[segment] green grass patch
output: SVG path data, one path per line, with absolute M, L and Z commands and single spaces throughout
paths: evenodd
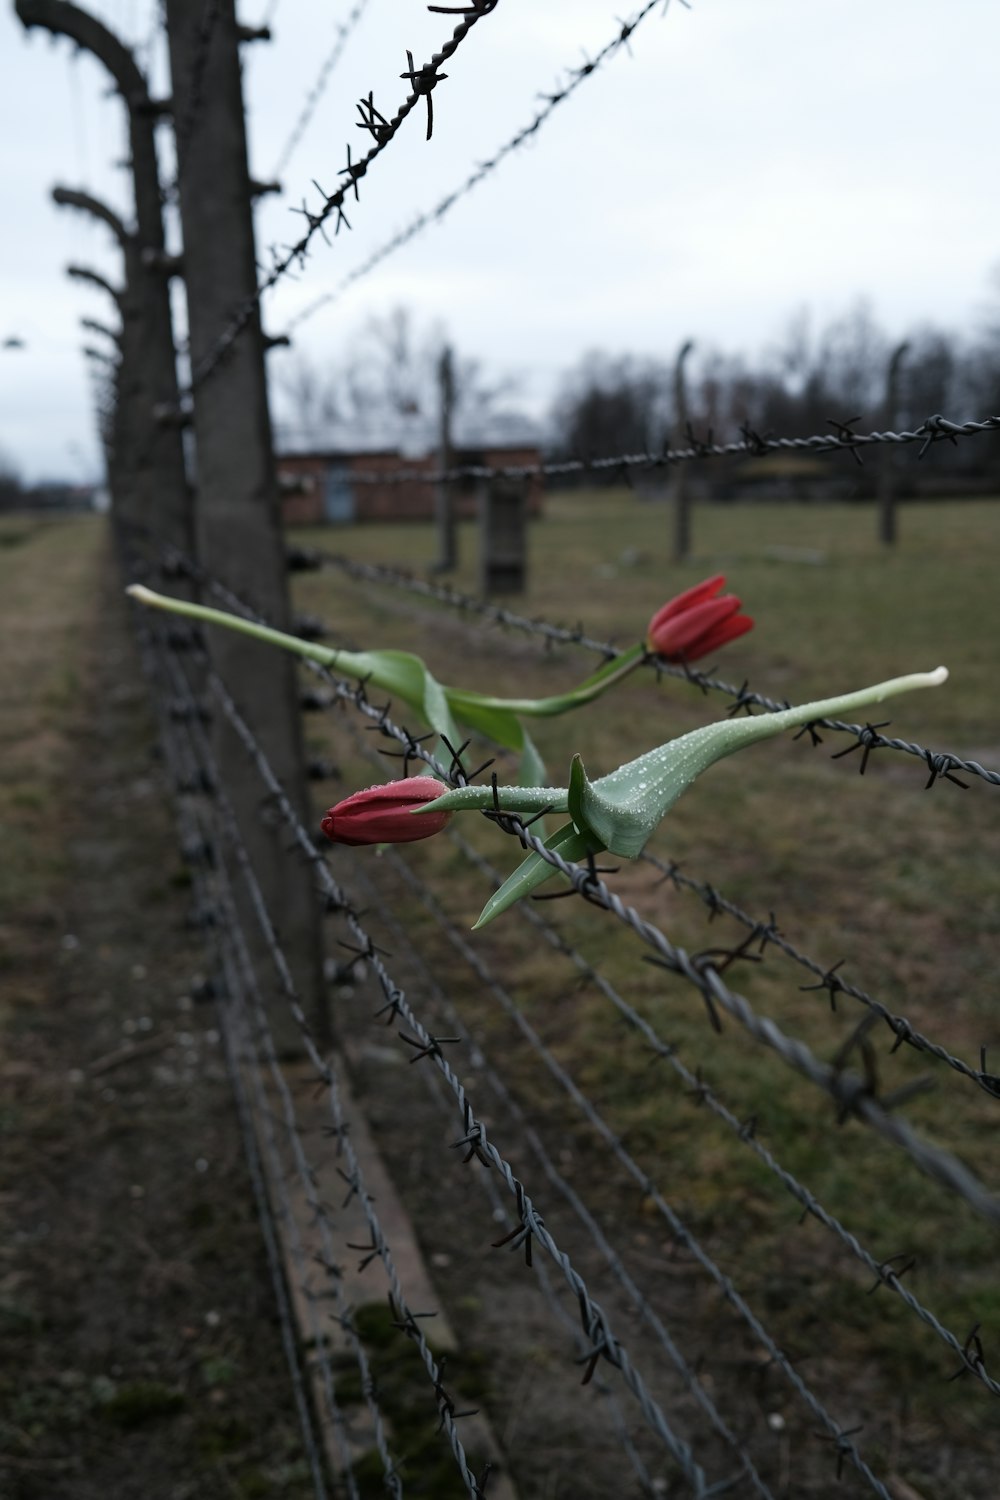
M 696 508 L 696 556 L 681 568 L 669 562 L 670 511 L 624 492 L 552 496 L 531 531 L 528 592 L 513 607 L 628 646 L 664 600 L 713 572 L 725 572 L 757 628 L 717 656 L 718 675 L 794 703 L 944 663 L 952 675 L 944 687 L 891 702 L 889 733 L 1000 768 L 1000 714 L 994 692 L 1000 504 L 986 501 L 909 504 L 901 510 L 898 548 L 880 548 L 870 507 L 757 505 Z M 831 733 L 817 749 L 787 736 L 713 767 L 663 823 L 653 848 L 766 921 L 772 911 L 782 932 L 826 968 L 843 961 L 842 973 L 974 1066 L 982 1045 L 1000 1073 L 1000 1025 L 995 978 L 1000 961 L 1000 790 L 976 780 L 924 790 L 928 768 L 913 757 L 877 751 L 860 777 L 860 753 L 830 760 L 850 742 Z M 800 1209 L 788 1193 L 651 1055 L 615 1012 L 511 913 L 474 939 L 550 1047 L 721 1262 L 794 1344 L 802 1317 L 823 1317 L 823 1344 L 832 1359 L 867 1361 L 888 1389 L 903 1385 L 914 1408 L 964 1433 L 970 1411 L 991 1400 L 967 1380 L 947 1385 L 955 1360 L 885 1288 L 866 1298 L 869 1277 L 814 1221 L 796 1229 Z M 572 901 L 540 908 L 659 1030 L 775 1153 L 880 1258 L 906 1251 L 918 1259 L 909 1284 L 962 1339 L 979 1319 L 992 1347 L 1000 1337 L 994 1282 L 996 1231 L 856 1121 L 837 1126 L 830 1102 L 727 1019 L 716 1039 L 700 998 L 680 981 L 641 962 L 645 950 L 611 917 Z M 442 681 L 520 697 L 557 692 L 588 674 L 596 659 L 572 647 L 555 649 L 389 587 L 356 584 L 334 569 L 295 578 L 297 606 L 333 622 L 335 643 L 417 651 Z M 461 1003 L 464 1020 L 535 1120 L 598 1172 L 605 1152 L 481 985 L 474 984 L 409 892 L 370 861 L 388 902 Z M 612 696 L 561 720 L 537 721 L 539 747 L 557 781 L 578 750 L 593 775 L 725 712 L 728 699 L 640 671 Z M 931 1058 L 902 1046 L 881 1023 L 872 1034 L 884 1093 L 929 1072 L 936 1087 L 905 1105 L 906 1116 L 1000 1191 L 996 1102 Z M 854 999 L 803 989 L 815 980 L 771 947 L 761 964 L 734 966 L 727 978 L 763 1012 L 830 1061 L 864 1014 Z M 744 931 L 642 866 L 626 866 L 608 882 L 690 952 L 736 944 Z M 431 527 L 385 525 L 300 532 L 295 540 L 421 572 L 436 548 Z M 444 837 L 405 851 L 461 928 L 468 929 L 490 890 Z M 328 801 L 378 777 L 333 716 L 309 727 L 344 773 Z M 506 873 L 521 851 L 485 821 L 463 818 L 460 830 Z M 607 1190 L 607 1211 L 622 1225 L 650 1223 L 632 1194 Z M 474 592 L 476 534 L 463 526 L 457 586 Z M 514 780 L 514 766 L 500 757 L 500 779 Z

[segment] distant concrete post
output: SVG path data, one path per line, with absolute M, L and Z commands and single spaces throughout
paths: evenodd
M 142 276 L 136 239 L 113 210 L 86 192 L 56 186 L 51 192 L 55 204 L 80 210 L 103 222 L 111 230 L 124 254 L 125 290 L 119 293 L 97 274 L 80 267 L 69 267 L 69 274 L 91 281 L 114 297 L 122 320 L 120 329 L 116 331 L 92 319 L 81 319 L 82 327 L 111 336 L 118 344 L 121 356 L 114 392 L 113 410 L 109 415 L 107 439 L 108 483 L 115 521 L 141 522 L 143 518 L 139 497 L 142 490 L 142 448 L 153 432 L 153 393 L 148 387 L 144 357 L 141 319 L 135 303 L 136 289 Z
M 480 592 L 485 596 L 523 593 L 526 585 L 527 555 L 527 482 L 519 478 L 498 476 L 483 484 L 479 498 L 479 527 L 480 535 L 479 580 Z
M 455 398 L 455 380 L 453 354 L 451 347 L 446 344 L 441 351 L 437 367 L 439 390 L 439 429 L 438 462 L 441 472 L 445 473 L 453 467 L 453 455 L 452 429 Z M 433 571 L 452 572 L 457 565 L 457 535 L 454 485 L 442 479 L 437 486 L 435 500 L 435 514 L 438 542 L 438 554 Z
M 174 411 L 178 404 L 176 364 L 167 287 L 161 273 L 139 261 L 126 268 L 127 293 L 135 301 L 141 333 L 128 377 L 135 370 L 141 396 L 136 398 L 134 493 L 128 503 L 129 517 L 186 551 L 192 545 L 192 517 L 180 432 L 175 424 L 159 425 L 154 414 L 157 409 Z M 15 9 L 25 27 L 40 26 L 55 35 L 64 35 L 96 57 L 110 73 L 128 111 L 131 163 L 135 195 L 137 245 L 139 253 L 163 251 L 164 241 L 154 128 L 156 115 L 170 106 L 152 102 L 146 83 L 131 51 L 99 20 L 68 0 L 16 0 Z M 116 234 L 124 227 L 99 203 L 95 209 Z M 76 205 L 95 212 L 94 200 Z
M 204 365 L 239 307 L 254 303 L 257 274 L 234 0 L 215 0 L 212 35 L 204 35 L 204 0 L 167 0 L 166 8 L 175 115 L 186 124 L 178 144 L 178 198 L 184 238 L 184 266 L 192 371 Z M 278 487 L 273 455 L 260 317 L 258 309 L 212 372 L 194 386 L 194 431 L 197 469 L 196 550 L 200 564 L 280 628 L 289 629 L 290 613 Z M 323 996 L 321 931 L 311 866 L 288 857 L 288 830 L 277 810 L 262 816 L 263 785 L 229 725 L 216 713 L 212 728 L 214 747 L 257 876 L 286 949 L 302 1002 L 321 1041 L 328 1036 Z M 303 820 L 310 816 L 303 762 L 297 672 L 289 656 L 223 630 L 208 631 L 211 658 Z M 299 1052 L 301 1039 L 284 1005 L 274 1014 L 275 1034 L 286 1053 Z M 251 915 L 246 931 L 257 932 Z
M 91 268 L 75 264 L 66 265 L 66 274 L 71 277 L 93 285 L 107 293 L 114 301 L 124 321 L 129 317 L 135 317 L 135 308 L 129 306 L 126 287 L 116 287 L 101 274 Z
M 683 463 L 676 466 L 673 476 L 672 494 L 674 517 L 673 544 L 673 560 L 680 562 L 690 555 L 691 539 L 690 498 L 688 465 Z M 684 369 L 685 363 L 694 346 L 692 340 L 687 340 L 682 346 L 677 356 L 674 372 L 674 395 L 675 417 L 672 443 L 676 448 L 683 447 L 686 441 L 689 417 Z
M 879 540 L 883 545 L 893 546 L 897 539 L 896 492 L 898 457 L 894 444 L 886 444 L 881 451 L 878 474 L 878 522 Z M 884 416 L 885 430 L 895 431 L 899 411 L 899 391 L 901 367 L 910 347 L 908 341 L 904 341 L 895 348 L 890 358 L 887 371 Z

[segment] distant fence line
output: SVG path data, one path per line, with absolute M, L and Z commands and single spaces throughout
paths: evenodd
M 818 1389 L 686 1219 L 572 1068 L 545 1041 L 508 982 L 401 855 L 390 849 L 383 866 L 417 901 L 452 957 L 438 965 L 413 957 L 423 982 L 409 987 L 378 942 L 385 924 L 406 954 L 412 928 L 380 907 L 380 881 L 360 870 L 343 882 L 310 826 L 293 675 L 248 646 L 207 646 L 200 632 L 136 614 L 137 630 L 176 799 L 179 833 L 210 958 L 229 1063 L 313 1490 L 361 1499 L 356 1433 L 324 1330 L 330 1318 L 345 1338 L 383 1489 L 394 1497 L 422 1487 L 423 1473 L 411 1473 L 341 1275 L 349 1253 L 385 1274 L 395 1328 L 417 1351 L 424 1404 L 461 1489 L 475 1500 L 489 1495 L 493 1460 L 472 1462 L 463 1411 L 409 1294 L 349 1127 L 320 970 L 326 922 L 378 991 L 371 1019 L 420 1072 L 451 1125 L 435 1187 L 445 1184 L 444 1163 L 465 1162 L 484 1186 L 491 1246 L 523 1257 L 584 1378 L 598 1389 L 619 1450 L 646 1494 L 663 1482 L 696 1498 L 748 1491 L 777 1500 L 761 1430 L 742 1424 L 735 1388 L 707 1381 L 653 1278 L 633 1274 L 585 1195 L 563 1170 L 519 1092 L 471 1033 L 451 990 L 467 969 L 611 1160 L 606 1182 L 640 1189 L 660 1224 L 819 1428 L 837 1474 L 848 1464 L 868 1492 L 893 1500 L 886 1475 Z M 307 228 L 294 244 L 276 247 L 250 289 L 223 285 L 216 266 L 255 265 L 248 178 L 237 47 L 262 35 L 237 26 L 232 0 L 165 0 L 168 41 L 193 40 L 186 62 L 173 44 L 178 201 L 187 230 L 182 258 L 164 255 L 151 118 L 161 108 L 140 90 L 133 60 L 106 28 L 84 27 L 76 7 L 17 0 L 21 19 L 73 37 L 105 62 L 128 107 L 140 231 L 155 244 L 121 235 L 132 296 L 155 285 L 132 332 L 126 321 L 108 415 L 108 462 L 122 570 L 282 627 L 292 620 L 267 415 L 260 308 L 264 292 L 307 265 L 316 237 L 350 227 L 345 210 L 374 161 L 418 110 L 430 137 L 440 68 L 499 0 L 427 8 L 462 19 L 431 59 L 400 74 L 411 88 L 392 116 L 381 114 L 370 91 L 357 106 L 369 150 L 340 169 L 341 187 L 299 210 Z M 500 832 L 546 860 L 571 894 L 603 910 L 703 1007 L 706 1028 L 721 1030 L 723 1016 L 814 1088 L 826 1114 L 863 1123 L 871 1137 L 990 1223 L 1000 1223 L 1000 1201 L 956 1155 L 918 1133 L 900 1109 L 925 1080 L 885 1092 L 878 1079 L 871 1030 L 880 1019 L 905 1044 L 1000 1098 L 1000 1077 L 969 1063 L 784 938 L 774 916 L 757 921 L 709 883 L 650 855 L 647 867 L 745 928 L 743 939 L 690 954 L 607 885 L 593 861 L 567 862 L 500 806 L 488 816 Z M 979 1326 L 958 1334 L 904 1283 L 913 1257 L 873 1250 L 817 1198 L 740 1115 L 604 972 L 535 906 L 523 902 L 510 917 L 608 1005 L 691 1100 L 692 1121 L 711 1118 L 863 1268 L 935 1337 L 974 1391 L 997 1397 Z M 436 473 L 398 473 L 389 480 L 432 483 L 618 474 L 776 451 L 861 454 L 874 446 L 952 443 L 1000 429 L 1000 417 L 957 423 L 935 414 L 913 430 L 859 432 L 837 420 L 829 433 L 785 439 L 744 428 L 739 442 L 687 439 L 658 451 L 508 467 L 441 465 Z M 768 952 L 809 970 L 818 992 L 859 1002 L 865 1015 L 827 1062 L 728 983 L 730 968 Z M 468 784 L 463 745 L 445 763 L 427 748 L 422 724 L 402 724 L 359 685 L 313 665 L 324 689 L 313 705 L 339 708 L 354 750 L 379 761 L 354 718 L 391 745 L 405 772 L 420 762 L 452 786 Z M 386 568 L 293 548 L 288 565 L 336 567 L 363 585 L 402 588 L 481 620 L 614 659 L 615 645 Z M 301 322 L 411 239 L 496 169 L 588 77 L 627 44 L 660 0 L 649 0 L 486 162 L 293 322 Z M 998 786 L 1000 774 L 954 754 L 883 736 L 877 726 L 820 720 L 804 729 L 815 745 L 820 727 L 852 737 L 862 773 L 873 750 L 904 752 L 925 764 L 929 786 L 963 772 Z M 146 335 L 165 304 L 164 278 L 181 274 L 188 288 L 192 370 L 188 388 L 177 390 L 175 345 L 165 370 Z M 350 1243 L 316 1183 L 336 1152 L 348 1200 L 359 1205 L 369 1243 Z M 330 1111 L 322 1137 L 304 1140 L 289 1055 L 307 1062 Z M 729 698 L 731 714 L 787 705 L 701 672 L 653 663 L 658 670 Z M 340 29 L 281 154 L 287 163 L 364 6 L 360 0 Z M 235 175 L 247 183 L 242 219 L 201 227 L 199 209 L 216 212 L 216 184 Z M 465 872 L 495 887 L 499 872 L 454 828 L 447 833 Z M 181 430 L 193 420 L 198 490 L 187 484 Z M 569 1229 L 550 1230 L 543 1210 L 543 1193 L 559 1203 Z M 513 1164 L 524 1153 L 541 1176 L 530 1188 Z M 504 1294 L 497 1259 L 482 1274 L 498 1301 Z M 390 1124 L 396 1139 L 422 1122 L 399 1117 Z M 500 1125 L 479 1100 L 484 1087 L 502 1115 Z M 295 1326 L 297 1290 L 308 1326 Z M 605 1279 L 596 1299 L 589 1265 Z M 368 918 L 354 882 L 375 906 Z M 172 480 L 154 455 L 170 455 Z

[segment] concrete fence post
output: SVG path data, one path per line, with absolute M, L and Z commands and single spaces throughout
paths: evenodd
M 895 545 L 897 537 L 896 492 L 897 485 L 898 457 L 895 445 L 886 444 L 879 456 L 878 481 L 878 532 L 880 542 L 887 547 Z M 905 340 L 894 349 L 887 366 L 884 417 L 885 430 L 894 431 L 898 420 L 900 400 L 900 378 L 902 366 L 910 346 Z
M 135 196 L 136 233 L 140 262 L 126 267 L 127 292 L 136 305 L 141 332 L 127 375 L 137 380 L 141 398 L 133 414 L 137 424 L 129 446 L 133 448 L 134 466 L 129 478 L 134 487 L 124 504 L 128 519 L 153 529 L 159 536 L 187 550 L 192 542 L 190 497 L 185 474 L 183 450 L 178 429 L 157 424 L 155 409 L 177 407 L 178 397 L 175 354 L 167 288 L 158 272 L 140 268 L 141 251 L 162 251 L 164 244 L 160 184 L 156 158 L 155 119 L 164 106 L 152 102 L 143 76 L 131 51 L 97 18 L 68 0 L 16 0 L 16 13 L 26 27 L 40 27 L 55 35 L 63 35 L 97 58 L 109 72 L 128 110 L 130 157 Z M 92 200 L 77 204 L 102 217 L 116 235 L 123 233 L 127 260 L 129 236 L 114 215 Z
M 689 474 L 689 464 L 678 464 L 673 472 L 672 494 L 673 508 L 673 561 L 679 562 L 688 558 L 691 548 L 691 528 Z M 672 445 L 679 448 L 686 443 L 689 413 L 684 371 L 685 363 L 694 346 L 692 340 L 687 340 L 680 349 L 676 359 L 674 371 L 674 419 Z
M 216 0 L 210 34 L 204 26 L 205 0 L 167 0 L 166 8 L 175 120 L 184 122 L 178 133 L 178 198 L 184 241 L 183 259 L 192 371 L 203 365 L 238 308 L 256 297 L 257 276 L 239 53 L 240 35 L 233 0 Z M 280 628 L 289 628 L 290 612 L 281 519 L 264 364 L 264 343 L 258 310 L 203 382 L 193 379 L 193 421 L 196 462 L 196 551 L 199 563 Z M 288 857 L 288 830 L 277 810 L 263 810 L 264 787 L 232 730 L 216 712 L 213 721 L 214 750 L 258 878 L 289 957 L 301 1000 L 321 1041 L 326 1037 L 320 920 L 311 866 Z M 208 630 L 210 658 L 300 814 L 308 819 L 296 669 L 289 656 L 221 630 Z M 279 1044 L 290 1054 L 300 1049 L 294 1020 L 283 1006 L 273 1017 Z

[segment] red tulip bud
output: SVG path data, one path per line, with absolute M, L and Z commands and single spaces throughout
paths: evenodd
M 442 830 L 452 814 L 444 812 L 415 817 L 412 810 L 434 800 L 449 790 L 445 784 L 429 776 L 415 776 L 358 791 L 328 810 L 321 823 L 322 830 L 332 842 L 350 846 L 408 842 L 426 838 Z
M 687 590 L 666 603 L 651 619 L 647 634 L 647 646 L 650 651 L 668 661 L 681 663 L 697 660 L 753 628 L 753 618 L 739 614 L 742 602 L 733 595 L 712 598 L 725 584 L 725 576 L 717 575 Z

